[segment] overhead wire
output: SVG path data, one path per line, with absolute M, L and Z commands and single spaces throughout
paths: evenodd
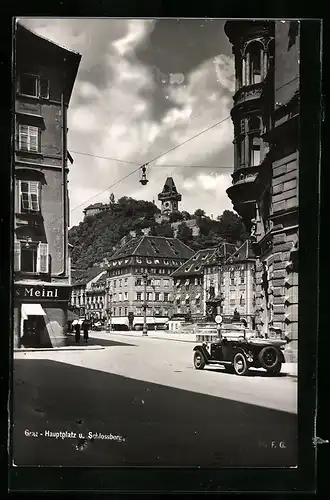
M 219 121 L 182 142 L 174 146 L 168 150 L 148 161 L 143 164 L 145 166 L 150 166 L 150 162 L 151 163 L 155 161 L 185 144 L 207 132 L 224 122 L 230 118 L 230 116 L 228 116 L 223 119 Z M 135 169 L 98 193 L 90 198 L 86 199 L 81 203 L 70 210 L 70 213 L 81 207 L 90 201 L 94 199 L 110 189 L 114 187 L 141 169 L 141 164 Z M 105 159 L 109 159 L 114 161 L 118 161 L 125 162 L 125 160 L 120 160 L 109 157 L 102 157 Z M 50 226 L 61 219 L 61 216 L 50 223 Z M 88 153 L 80 153 L 89 156 L 95 156 Z M 152 168 L 156 165 L 151 165 Z M 128 163 L 134 163 L 132 162 L 126 162 Z M 164 166 L 163 164 L 159 166 Z M 74 153 L 74 151 L 71 152 Z M 189 167 L 189 165 L 186 166 Z

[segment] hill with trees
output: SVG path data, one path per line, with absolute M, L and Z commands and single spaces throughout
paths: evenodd
M 137 236 L 142 235 L 142 229 L 150 228 L 150 235 L 158 236 L 173 237 L 174 233 L 170 223 L 181 221 L 176 236 L 195 251 L 214 246 L 223 241 L 234 242 L 244 241 L 248 236 L 241 218 L 232 211 L 226 210 L 214 220 L 208 217 L 203 210 L 196 210 L 193 215 L 186 212 L 179 212 L 172 214 L 169 221 L 165 221 L 159 224 L 155 221 L 155 215 L 161 212 L 152 202 L 137 200 L 124 196 L 117 201 L 111 196 L 108 210 L 86 218 L 77 226 L 72 227 L 69 232 L 69 241 L 73 248 L 71 253 L 72 265 L 75 269 L 87 269 L 96 264 L 100 264 L 110 257 L 123 237 L 129 237 L 130 232 L 134 231 Z M 184 222 L 190 219 L 195 219 L 200 231 L 199 236 L 193 236 L 192 231 Z

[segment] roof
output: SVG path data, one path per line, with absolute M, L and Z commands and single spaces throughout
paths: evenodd
M 254 252 L 252 246 L 251 240 L 247 239 L 227 260 L 227 263 L 238 262 L 249 260 L 255 260 L 256 257 Z
M 85 285 L 99 275 L 97 274 L 105 273 L 105 272 L 104 268 L 101 268 L 97 266 L 94 266 L 86 270 L 76 271 L 75 270 L 72 274 L 72 286 L 80 286 Z
M 172 177 L 167 177 L 162 191 L 158 196 L 159 199 L 163 199 L 165 197 L 174 197 L 179 201 L 181 200 L 181 196 L 178 192 L 173 179 Z
M 233 244 L 225 242 L 224 242 L 219 245 L 214 253 L 206 260 L 205 265 L 205 266 L 210 265 L 214 265 L 218 263 L 219 263 L 219 259 L 221 259 L 225 260 L 237 250 L 237 246 Z
M 41 62 L 44 65 L 55 67 L 58 71 L 65 79 L 65 100 L 68 105 L 70 100 L 72 91 L 81 59 L 81 54 L 63 47 L 56 43 L 38 34 L 22 25 L 21 23 L 17 22 L 16 37 L 15 36 L 16 50 L 16 66 L 28 66 L 32 63 L 37 63 Z M 31 60 L 31 52 L 34 56 Z
M 88 206 L 83 210 L 85 211 L 91 209 L 95 209 L 109 206 L 106 204 L 104 204 L 100 202 L 97 203 L 93 204 L 92 204 Z
M 194 254 L 191 258 L 172 273 L 171 277 L 176 277 L 188 275 L 199 275 L 203 274 L 203 267 L 205 263 L 216 251 L 217 247 L 212 248 L 200 250 Z
M 133 256 L 142 256 L 147 257 L 151 256 L 155 257 L 166 258 L 189 259 L 194 253 L 192 249 L 190 248 L 177 238 L 169 238 L 158 236 L 142 236 L 133 238 L 114 253 L 109 260 L 113 261 L 117 259 Z

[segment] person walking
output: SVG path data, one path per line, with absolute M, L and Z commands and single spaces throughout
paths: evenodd
M 75 332 L 75 339 L 76 343 L 79 343 L 80 341 L 80 324 L 78 320 L 74 326 Z
M 85 318 L 82 325 L 84 338 L 85 343 L 87 344 L 88 341 L 89 327 L 90 326 L 88 320 Z

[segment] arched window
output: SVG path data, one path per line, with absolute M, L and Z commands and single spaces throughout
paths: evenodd
M 245 73 L 245 85 L 251 85 L 256 84 L 261 82 L 263 78 L 263 67 L 262 69 L 263 62 L 264 52 L 262 44 L 258 41 L 253 41 L 248 44 L 245 55 L 243 66 Z

